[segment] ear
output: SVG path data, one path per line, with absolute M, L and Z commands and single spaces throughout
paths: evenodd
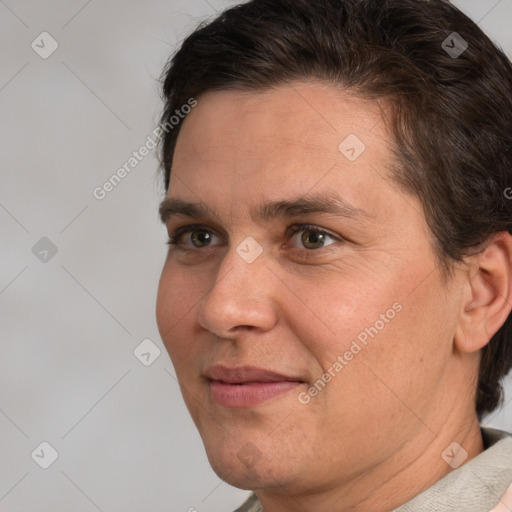
M 464 283 L 465 291 L 454 340 L 455 346 L 459 351 L 468 353 L 477 351 L 484 347 L 505 322 L 512 309 L 512 234 L 505 232 L 500 232 L 493 236 L 482 251 L 465 259 L 469 267 Z

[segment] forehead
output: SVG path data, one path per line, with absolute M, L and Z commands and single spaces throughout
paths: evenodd
M 383 111 L 379 103 L 356 97 L 329 84 L 298 82 L 263 91 L 221 91 L 209 92 L 198 98 L 198 104 L 184 122 L 176 146 L 168 196 L 211 203 L 217 199 L 229 200 L 231 208 L 249 206 L 244 198 L 257 196 L 272 199 L 282 199 L 285 192 L 291 197 L 319 192 L 340 193 L 350 204 L 366 204 L 369 196 L 374 196 L 374 207 L 383 201 L 375 191 L 387 180 L 391 152 Z
M 248 91 L 228 90 L 207 92 L 199 98 L 198 105 L 187 118 L 179 136 L 175 156 L 175 164 L 179 164 L 180 157 L 189 158 L 192 154 L 225 157 L 243 156 L 264 159 L 266 150 L 281 149 L 278 154 L 273 152 L 266 156 L 289 158 L 295 155 L 306 153 L 317 158 L 340 157 L 338 146 L 349 134 L 357 136 L 374 149 L 385 144 L 388 138 L 384 125 L 385 121 L 380 103 L 354 96 L 345 91 L 326 83 L 295 82 L 263 91 Z

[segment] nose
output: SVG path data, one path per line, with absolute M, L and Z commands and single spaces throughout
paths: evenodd
M 228 251 L 219 265 L 215 280 L 211 288 L 198 305 L 197 318 L 199 324 L 219 337 L 226 339 L 235 339 L 243 330 L 257 330 L 266 331 L 271 329 L 276 323 L 276 303 L 273 296 L 274 291 L 275 277 L 267 267 L 265 262 L 264 253 L 251 263 L 246 262 L 233 248 Z

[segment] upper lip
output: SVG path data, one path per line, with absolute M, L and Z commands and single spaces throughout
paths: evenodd
M 236 384 L 237 383 L 260 382 L 271 382 L 290 381 L 303 382 L 299 377 L 286 375 L 273 371 L 252 366 L 242 366 L 230 368 L 222 365 L 215 365 L 206 369 L 204 374 L 208 379 L 213 380 Z

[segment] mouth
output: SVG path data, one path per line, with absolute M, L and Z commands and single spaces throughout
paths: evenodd
M 204 374 L 208 384 L 211 399 L 219 405 L 230 408 L 249 408 L 278 397 L 305 383 L 300 377 L 283 374 L 261 368 L 246 366 L 231 368 L 217 365 L 208 368 Z

